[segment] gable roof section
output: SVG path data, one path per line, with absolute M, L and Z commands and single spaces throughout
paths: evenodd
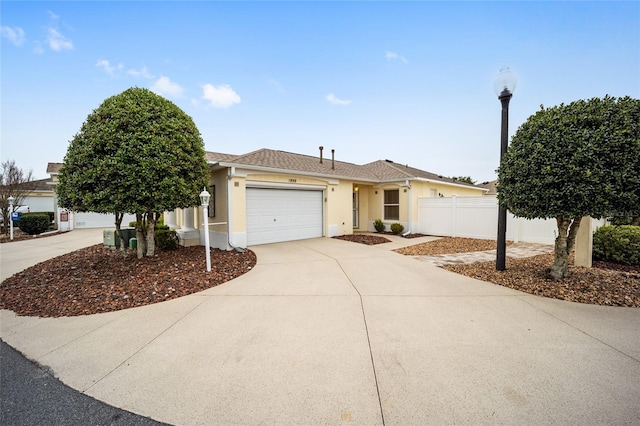
M 53 163 L 49 162 L 47 166 L 47 168 L 46 172 L 49 174 L 55 174 L 59 173 L 59 171 L 63 164 L 61 163 Z
M 218 164 L 222 166 L 244 166 L 274 171 L 294 172 L 311 175 L 320 175 L 325 177 L 344 178 L 377 183 L 404 180 L 421 179 L 481 189 L 476 186 L 438 175 L 415 168 L 395 163 L 389 160 L 380 160 L 363 165 L 358 165 L 351 163 L 339 161 L 334 161 L 334 169 L 331 158 L 324 158 L 321 164 L 319 157 L 268 149 L 261 149 L 247 154 L 237 156 L 219 153 L 207 152 L 207 160 L 211 163 Z
M 477 186 L 439 175 L 425 171 L 406 165 L 402 165 L 389 160 L 379 160 L 374 162 L 366 164 L 362 167 L 367 167 L 383 181 L 403 179 L 421 179 L 433 181 L 437 181 L 452 184 L 477 188 Z
M 228 160 L 224 158 L 225 154 L 216 154 L 212 153 L 211 157 L 214 163 L 219 163 L 224 166 L 245 166 L 261 168 L 267 170 L 278 171 L 295 172 L 312 175 L 320 175 L 328 177 L 357 179 L 367 181 L 377 181 L 378 179 L 372 172 L 361 166 L 350 163 L 339 161 L 333 161 L 333 169 L 331 158 L 324 158 L 322 164 L 318 157 L 276 150 L 266 149 L 262 149 L 245 154 L 233 157 L 227 155 Z
M 232 162 L 235 158 L 239 157 L 236 155 L 228 154 L 213 152 L 207 152 L 209 151 L 205 152 L 205 158 L 207 162 Z
M 333 169 L 331 158 L 324 158 L 321 164 L 319 157 L 263 148 L 243 155 L 237 155 L 206 151 L 205 155 L 207 162 L 212 165 L 219 165 L 223 167 L 242 166 L 260 169 L 267 171 L 297 173 L 315 176 L 349 179 L 365 182 L 379 183 L 403 180 L 421 179 L 486 190 L 481 187 L 438 175 L 412 167 L 387 160 L 380 160 L 363 165 L 358 165 L 337 160 L 333 161 Z M 47 174 L 57 174 L 63 163 L 47 163 Z

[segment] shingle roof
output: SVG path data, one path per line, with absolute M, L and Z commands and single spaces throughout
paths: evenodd
M 234 159 L 238 157 L 237 155 L 227 154 L 215 152 L 207 152 L 209 151 L 205 152 L 205 157 L 208 162 L 230 162 L 234 160 Z
M 366 164 L 362 167 L 366 167 L 370 169 L 382 180 L 412 179 L 417 178 L 444 182 L 454 184 L 474 187 L 476 185 L 473 185 L 450 178 L 439 175 L 409 166 L 396 163 L 390 160 L 380 160 Z
M 492 180 L 494 181 L 484 182 L 483 183 L 476 185 L 483 188 L 488 189 L 487 195 L 496 195 L 497 193 L 497 180 Z
M 48 163 L 46 172 L 50 174 L 54 173 L 58 173 L 61 167 L 62 167 L 62 163 L 50 163 L 52 162 Z
M 324 158 L 321 164 L 319 157 L 293 153 L 284 151 L 265 149 L 261 149 L 247 154 L 235 156 L 226 154 L 207 152 L 208 161 L 281 170 L 294 171 L 336 177 L 356 179 L 372 182 L 379 182 L 403 180 L 420 178 L 448 183 L 474 187 L 474 186 L 412 167 L 395 163 L 389 160 L 380 160 L 363 165 L 358 165 L 351 163 L 339 161 L 335 161 L 333 170 L 331 158 Z
M 369 170 L 361 166 L 346 162 L 338 161 L 337 160 L 332 162 L 331 158 L 324 158 L 322 163 L 320 163 L 319 157 L 311 156 L 283 151 L 267 149 L 261 149 L 242 155 L 236 156 L 230 160 L 224 160 L 221 154 L 210 153 L 212 158 L 218 155 L 213 161 L 225 163 L 229 163 L 241 165 L 262 167 L 272 169 L 284 170 L 329 176 L 338 178 L 345 177 L 370 181 L 378 180 L 376 176 Z
M 368 182 L 378 182 L 393 181 L 419 178 L 466 186 L 477 187 L 472 185 L 412 167 L 387 160 L 380 160 L 363 165 L 359 165 L 341 161 L 333 161 L 325 157 L 321 164 L 318 156 L 312 156 L 265 148 L 241 155 L 237 155 L 205 151 L 206 160 L 211 164 L 219 163 L 249 166 L 303 173 L 338 178 L 346 178 Z M 63 163 L 48 163 L 47 173 L 54 174 L 59 172 Z
M 49 178 L 45 178 L 47 179 L 42 179 L 33 181 L 33 182 L 35 186 L 34 190 L 37 191 L 51 191 L 53 190 L 51 184 L 53 179 Z

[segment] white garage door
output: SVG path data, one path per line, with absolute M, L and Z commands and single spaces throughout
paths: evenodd
M 247 188 L 247 245 L 254 245 L 321 237 L 323 236 L 323 192 L 318 190 L 269 189 L 264 188 Z
M 78 229 L 87 228 L 115 228 L 115 214 L 104 214 L 88 212 L 82 213 L 74 213 L 73 217 L 74 223 L 74 228 Z M 129 222 L 137 220 L 134 214 L 125 214 L 121 226 L 124 228 L 129 226 Z

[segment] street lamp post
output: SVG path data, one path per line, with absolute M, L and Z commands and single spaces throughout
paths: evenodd
M 500 164 L 508 147 L 508 123 L 509 103 L 516 85 L 516 79 L 514 73 L 507 68 L 502 68 L 494 83 L 494 89 L 501 103 L 502 109 L 501 122 Z M 496 260 L 496 270 L 503 271 L 506 269 L 506 241 L 507 213 L 506 208 L 499 203 L 498 218 L 497 253 Z
M 205 187 L 199 195 L 203 209 L 204 222 L 205 240 L 206 267 L 207 272 L 211 271 L 210 249 L 209 242 L 209 237 L 208 214 L 208 207 L 210 199 L 210 194 L 206 191 Z
M 15 199 L 12 195 L 8 197 L 9 207 L 9 211 L 10 231 L 10 240 L 13 240 L 14 236 L 13 227 L 13 203 Z

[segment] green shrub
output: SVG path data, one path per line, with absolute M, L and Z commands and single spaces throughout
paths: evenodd
M 601 260 L 630 265 L 640 265 L 640 226 L 622 225 L 620 226 L 605 226 L 601 227 L 594 233 L 593 244 L 593 256 L 594 260 Z
M 51 222 L 50 217 L 47 213 L 23 213 L 20 217 L 18 224 L 20 230 L 30 235 L 37 235 L 47 231 L 49 228 Z
M 43 214 L 47 214 L 49 217 L 50 223 L 54 221 L 55 219 L 55 213 L 51 211 L 47 211 L 45 212 L 31 212 L 34 213 Z
M 390 228 L 393 234 L 397 234 L 395 235 L 402 233 L 404 229 L 403 225 L 399 223 L 394 223 L 390 225 Z
M 166 229 L 155 230 L 155 242 L 157 247 L 164 250 L 176 250 L 179 246 L 179 240 L 177 232 L 172 230 Z
M 167 229 L 168 231 L 169 227 L 168 226 L 164 224 L 164 219 L 162 215 L 156 222 L 155 228 L 156 230 L 161 229 Z M 132 228 L 136 228 L 137 224 L 137 221 L 132 221 L 127 225 Z M 143 226 L 145 229 L 147 224 L 146 221 L 143 222 Z
M 382 232 L 385 230 L 385 226 L 382 220 L 380 219 L 376 219 L 373 223 L 373 225 L 376 231 L 378 232 Z

